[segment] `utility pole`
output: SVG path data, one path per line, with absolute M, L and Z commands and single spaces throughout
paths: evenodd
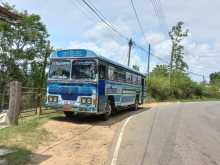
M 149 84 L 150 76 L 150 61 L 151 57 L 150 59 L 151 55 L 151 46 L 149 43 L 148 52 L 148 59 L 147 72 L 148 78 L 148 82 Z
M 169 78 L 170 88 L 171 90 L 171 86 L 172 82 L 171 83 L 172 80 L 171 79 L 173 68 L 173 64 L 174 52 L 174 48 L 175 50 L 174 46 L 174 42 L 172 45 L 171 57 L 170 61 L 170 65 Z
M 206 84 L 205 75 L 203 73 L 203 84 Z
M 128 66 L 130 66 L 130 59 L 131 53 L 131 49 L 133 45 L 133 43 L 132 39 L 130 39 L 128 44 L 129 48 L 128 55 Z
M 150 95 L 148 95 L 149 91 L 150 77 L 150 61 L 151 57 L 150 59 L 151 55 L 151 46 L 149 43 L 148 50 L 148 58 L 147 71 L 147 80 L 146 91 L 147 101 L 149 96 L 150 98 Z

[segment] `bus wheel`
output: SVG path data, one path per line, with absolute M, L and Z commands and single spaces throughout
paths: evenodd
M 106 120 L 104 121 L 108 120 L 112 113 L 111 101 L 109 99 L 108 101 L 105 108 L 105 114 L 102 115 L 103 120 Z
M 138 103 L 138 99 L 136 97 L 135 102 L 133 109 L 135 111 L 139 110 L 138 109 L 138 105 L 139 105 Z
M 74 115 L 73 112 L 68 112 L 64 111 L 65 117 L 69 118 L 73 118 Z

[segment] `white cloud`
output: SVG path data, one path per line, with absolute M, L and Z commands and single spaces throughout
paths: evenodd
M 100 23 L 97 23 L 96 25 L 85 32 L 84 37 L 88 40 L 84 42 L 76 41 L 72 41 L 70 42 L 70 46 L 67 48 L 83 48 L 90 49 L 103 56 L 107 57 L 112 60 L 120 63 L 124 65 L 127 65 L 128 57 L 128 45 L 127 41 L 120 40 L 117 35 L 113 31 L 106 29 L 105 25 Z M 132 51 L 131 56 L 131 66 L 133 65 L 137 65 L 140 67 L 141 71 L 145 71 L 144 70 L 143 58 L 142 60 L 135 51 Z M 129 29 L 125 26 L 127 28 L 124 28 L 127 33 L 131 33 Z M 123 27 L 123 25 L 120 26 Z
M 48 27 L 53 43 L 56 47 L 63 48 L 70 44 L 69 47 L 88 48 L 94 50 L 103 55 L 126 65 L 128 49 L 127 42 L 119 37 L 111 30 L 107 28 L 102 24 L 95 21 L 97 18 L 90 12 L 88 8 L 84 8 L 84 10 L 90 18 L 88 18 L 80 12 L 79 7 L 76 7 L 67 0 L 61 2 L 49 0 L 44 1 L 24 0 L 8 0 L 8 2 L 17 5 L 19 9 L 26 10 L 42 15 L 43 20 Z M 186 26 L 190 31 L 190 36 L 183 43 L 185 47 L 185 59 L 189 64 L 191 70 L 200 73 L 204 72 L 207 76 L 211 72 L 220 70 L 219 64 L 220 62 L 220 35 L 219 31 L 220 27 L 220 22 L 215 19 L 219 17 L 220 0 L 216 0 L 203 0 L 193 0 L 189 1 L 181 0 L 176 1 L 170 0 L 166 1 L 162 0 L 162 5 L 169 27 L 176 24 L 179 21 L 184 21 Z M 123 1 L 121 0 L 108 2 L 101 0 L 90 0 L 110 21 L 113 25 L 114 23 L 120 31 L 127 36 L 132 38 L 143 45 L 146 44 L 142 37 L 129 1 Z M 152 44 L 153 53 L 169 62 L 170 56 L 171 44 L 166 34 L 162 33 L 163 28 L 159 25 L 151 4 L 142 0 L 136 0 L 135 4 L 145 32 L 145 39 Z M 144 71 L 145 56 L 135 49 L 132 52 L 132 63 L 137 63 Z M 152 58 L 152 66 L 160 62 Z M 90 19 L 92 17 L 95 19 Z

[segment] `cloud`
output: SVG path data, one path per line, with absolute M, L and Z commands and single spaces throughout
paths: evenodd
M 86 6 L 73 4 L 67 0 L 61 2 L 49 0 L 44 1 L 26 0 L 8 0 L 8 2 L 17 6 L 19 10 L 27 10 L 32 13 L 36 13 L 40 15 L 47 26 L 54 46 L 60 48 L 72 47 L 85 48 L 89 48 L 96 51 L 102 55 L 124 64 L 126 64 L 128 50 L 127 41 L 121 38 L 114 32 L 98 21 L 98 20 L 95 16 Z M 220 62 L 220 35 L 219 31 L 220 27 L 220 22 L 215 20 L 219 15 L 220 0 L 212 0 L 211 4 L 209 0 L 195 0 L 187 1 L 183 0 L 173 1 L 169 0 L 161 4 L 161 6 L 166 16 L 166 20 L 170 29 L 174 25 L 179 21 L 184 21 L 186 26 L 190 31 L 190 35 L 183 43 L 185 47 L 185 60 L 189 65 L 191 70 L 195 72 L 202 73 L 204 72 L 207 76 L 212 72 L 220 70 L 219 64 Z M 152 4 L 146 2 L 142 0 L 135 1 L 136 8 L 145 32 L 144 39 L 140 31 L 129 1 L 125 1 L 119 0 L 111 3 L 101 0 L 90 0 L 108 19 L 112 24 L 116 25 L 117 29 L 126 36 L 131 37 L 139 44 L 146 45 L 145 40 L 152 44 L 152 50 L 154 54 L 168 61 L 170 60 L 171 43 L 167 35 L 162 32 L 164 28 L 158 24 L 158 18 L 155 16 Z M 132 51 L 132 64 L 136 64 L 140 65 L 142 70 L 146 70 L 146 52 L 142 52 L 134 48 Z M 152 56 L 151 66 L 162 63 Z M 84 9 L 84 13 L 80 11 Z
M 101 23 L 97 23 L 97 24 L 84 33 L 84 37 L 88 40 L 83 42 L 79 41 L 72 41 L 70 42 L 70 46 L 67 48 L 84 48 L 94 50 L 96 53 L 106 57 L 112 60 L 120 63 L 124 65 L 127 65 L 128 57 L 128 44 L 126 40 L 121 40 L 116 33 L 108 29 L 106 29 L 105 25 Z M 132 51 L 131 56 L 131 66 L 133 65 L 137 65 L 140 67 L 141 71 L 144 71 L 144 66 L 143 61 L 135 51 Z M 125 26 L 124 27 L 126 28 L 123 28 L 123 25 L 121 25 L 122 29 L 124 29 L 125 29 L 126 33 L 131 33 L 130 29 Z

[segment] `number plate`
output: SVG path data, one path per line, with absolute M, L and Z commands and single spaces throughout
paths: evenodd
M 67 104 L 65 104 L 64 107 L 64 111 L 71 111 L 71 105 Z

